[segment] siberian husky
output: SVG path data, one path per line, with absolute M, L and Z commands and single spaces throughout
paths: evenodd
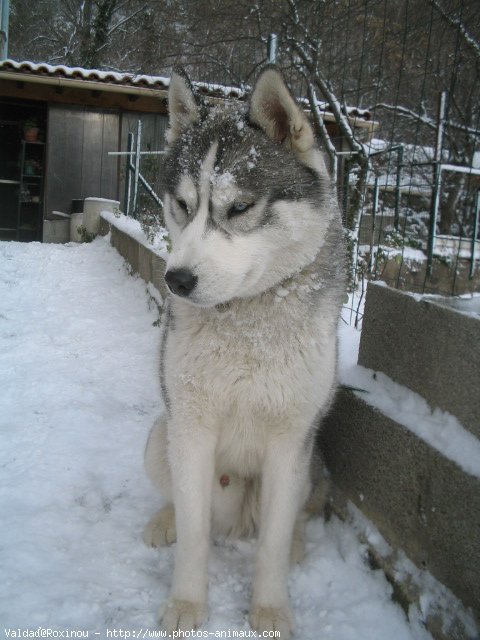
M 156 547 L 176 541 L 172 595 L 159 615 L 167 631 L 196 629 L 207 617 L 207 562 L 210 535 L 243 536 L 258 532 L 257 551 L 249 623 L 257 631 L 278 631 L 285 640 L 294 629 L 287 588 L 289 562 L 302 559 L 305 517 L 313 499 L 320 498 L 323 490 L 321 461 L 315 456 L 314 441 L 319 422 L 331 403 L 336 381 L 336 328 L 345 287 L 345 251 L 340 215 L 322 156 L 317 148 L 311 126 L 275 67 L 267 66 L 260 75 L 245 108 L 204 107 L 183 72 L 174 72 L 170 81 L 168 146 L 165 168 L 165 218 L 172 242 L 165 278 L 171 293 L 164 313 L 160 376 L 166 412 L 152 428 L 145 454 L 147 473 L 169 503 L 149 521 L 144 533 L 146 543 Z

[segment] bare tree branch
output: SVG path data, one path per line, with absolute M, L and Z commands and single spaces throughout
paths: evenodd
M 312 115 L 315 124 L 319 131 L 326 151 L 329 157 L 331 166 L 331 173 L 333 182 L 337 184 L 337 159 L 336 150 L 329 135 L 319 109 L 315 90 L 311 82 L 308 82 L 307 91 Z
M 374 111 L 378 109 L 383 109 L 396 112 L 400 116 L 420 122 L 433 130 L 437 130 L 437 122 L 426 115 L 422 115 L 408 108 L 398 105 L 391 105 L 384 103 L 379 103 L 369 108 L 369 110 Z M 448 121 L 448 127 L 465 132 L 465 133 L 479 137 L 480 135 L 480 130 L 456 122 Z
M 139 14 L 143 12 L 148 6 L 148 4 L 146 4 L 131 14 L 127 16 L 126 16 L 122 19 L 116 24 L 111 27 L 108 31 L 107 35 L 109 37 L 118 29 L 126 23 L 131 20 Z
M 364 148 L 356 139 L 355 135 L 346 115 L 343 113 L 341 105 L 338 99 L 332 90 L 326 77 L 315 67 L 313 62 L 301 44 L 293 38 L 289 38 L 289 44 L 299 56 L 308 71 L 311 78 L 319 89 L 329 106 L 342 133 L 348 142 L 352 150 L 362 156 L 366 156 Z

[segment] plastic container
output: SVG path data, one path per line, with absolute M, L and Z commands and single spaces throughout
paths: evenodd
M 119 201 L 93 197 L 89 197 L 84 200 L 83 223 L 88 233 L 96 235 L 99 233 L 100 227 L 100 215 L 102 211 L 106 211 L 113 212 L 118 209 L 120 204 Z

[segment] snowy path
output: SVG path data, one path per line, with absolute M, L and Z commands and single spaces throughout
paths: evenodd
M 155 613 L 167 594 L 172 570 L 172 549 L 151 550 L 144 547 L 141 536 L 143 525 L 160 503 L 144 476 L 142 454 L 149 427 L 160 409 L 156 378 L 158 331 L 152 324 L 156 315 L 148 308 L 143 281 L 128 276 L 122 261 L 104 239 L 98 239 L 88 246 L 0 243 L 0 512 L 3 520 L 0 535 L 0 633 L 9 628 L 22 629 L 90 630 L 90 637 L 106 638 L 106 630 L 156 630 Z M 308 555 L 303 564 L 292 571 L 290 586 L 299 639 L 370 640 L 431 638 L 418 623 L 408 624 L 401 609 L 390 601 L 391 589 L 381 573 L 369 571 L 363 560 L 364 551 L 349 527 L 334 519 L 326 525 L 317 520 L 308 526 Z M 247 614 L 254 548 L 253 541 L 213 545 L 210 566 L 210 618 L 205 631 L 248 630 Z

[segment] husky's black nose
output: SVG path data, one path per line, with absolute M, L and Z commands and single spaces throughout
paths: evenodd
M 175 294 L 182 297 L 187 297 L 196 286 L 198 279 L 192 272 L 186 269 L 174 269 L 176 270 L 167 271 L 165 275 L 165 280 L 170 290 Z

